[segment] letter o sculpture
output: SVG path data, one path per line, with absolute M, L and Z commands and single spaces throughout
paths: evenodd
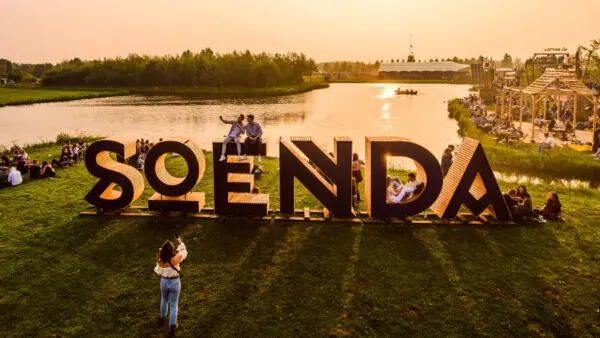
M 146 177 L 150 185 L 157 193 L 171 197 L 177 197 L 182 196 L 190 192 L 201 180 L 205 171 L 205 157 L 200 147 L 189 139 L 183 138 L 174 138 L 174 139 L 162 141 L 153 146 L 149 151 L 145 159 Z M 165 164 L 166 155 L 171 152 L 179 154 L 186 162 L 188 167 L 187 177 L 181 178 L 173 176 L 167 171 Z

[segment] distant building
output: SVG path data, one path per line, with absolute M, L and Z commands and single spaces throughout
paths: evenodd
M 469 76 L 469 72 L 470 66 L 468 65 L 444 61 L 446 62 L 411 62 L 389 63 L 381 63 L 379 69 L 379 79 L 435 79 L 440 80 L 467 79 Z

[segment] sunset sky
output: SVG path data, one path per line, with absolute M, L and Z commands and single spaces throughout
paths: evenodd
M 346 0 L 262 0 L 244 1 L 220 0 L 216 1 L 196 0 L 55 0 L 0 0 L 0 57 L 16 62 L 55 62 L 76 57 L 86 59 L 121 56 L 131 53 L 160 55 L 175 54 L 187 49 L 198 51 L 208 46 L 218 52 L 246 49 L 256 52 L 303 52 L 320 62 L 338 60 L 371 61 L 378 59 L 405 58 L 408 53 L 409 35 L 413 35 L 414 52 L 418 60 L 441 57 L 476 57 L 482 55 L 500 58 L 505 52 L 523 58 L 549 47 L 567 47 L 572 53 L 579 44 L 587 45 L 591 39 L 600 38 L 600 0 L 505 0 L 501 1 L 483 0 L 374 0 L 368 1 Z

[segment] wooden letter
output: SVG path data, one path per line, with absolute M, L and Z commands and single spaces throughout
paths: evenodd
M 487 209 L 499 220 L 506 221 L 512 218 L 482 147 L 478 141 L 470 138 L 465 138 L 461 146 L 453 164 L 444 180 L 444 184 L 440 195 L 431 208 L 437 215 L 443 218 L 452 218 L 456 217 L 463 203 L 474 215 L 478 215 Z
M 442 173 L 441 168 L 435 157 L 426 149 L 406 139 L 397 137 L 366 137 L 366 161 L 365 190 L 367 211 L 371 217 L 382 218 L 404 218 L 418 214 L 427 209 L 436 199 L 442 187 Z M 418 192 L 415 197 L 405 199 L 397 204 L 387 202 L 387 189 L 386 185 L 387 171 L 387 156 L 399 156 L 411 158 L 417 167 L 417 180 L 424 184 L 422 191 Z
M 121 209 L 131 204 L 140 197 L 144 189 L 144 179 L 141 173 L 134 167 L 113 160 L 110 156 L 110 152 L 116 153 L 118 157 L 126 159 L 135 154 L 136 150 L 135 142 L 126 142 L 115 139 L 104 139 L 93 143 L 87 148 L 85 159 L 85 164 L 90 174 L 101 179 L 90 191 L 85 197 L 85 200 L 98 208 L 109 209 Z M 121 188 L 120 191 L 113 189 L 117 184 Z
M 294 200 L 295 195 L 294 188 L 294 178 L 298 179 L 319 201 L 337 217 L 351 217 L 355 216 L 352 206 L 351 181 L 352 141 L 346 137 L 334 137 L 335 156 L 333 158 L 326 153 L 308 137 L 294 137 L 290 140 L 280 139 L 280 204 L 281 212 L 285 214 L 293 214 L 295 209 Z M 304 157 L 308 158 L 314 165 L 310 164 Z
M 186 138 L 175 138 L 171 140 L 166 140 L 156 144 L 151 148 L 146 157 L 145 162 L 146 177 L 149 183 L 156 192 L 149 200 L 149 210 L 166 211 L 199 212 L 204 205 L 205 201 L 205 194 L 201 192 L 191 192 L 194 187 L 199 183 L 203 176 L 205 169 L 205 160 L 203 152 L 198 145 Z M 172 152 L 179 154 L 186 162 L 188 171 L 185 178 L 181 178 L 170 175 L 165 166 L 165 159 L 167 154 Z
M 248 216 L 267 216 L 269 207 L 269 194 L 252 194 L 251 192 L 254 185 L 254 176 L 251 172 L 254 165 L 254 160 L 252 156 L 249 156 L 247 160 L 241 161 L 237 161 L 237 151 L 234 143 L 227 144 L 226 152 L 227 160 L 222 162 L 219 161 L 223 146 L 222 141 L 213 141 L 213 168 L 215 211 L 217 215 Z M 248 150 L 248 155 L 262 155 L 266 156 L 266 143 L 263 143 L 260 149 L 255 145 Z

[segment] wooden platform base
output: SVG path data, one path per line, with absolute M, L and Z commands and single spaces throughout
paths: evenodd
M 481 218 L 471 214 L 461 213 L 457 219 L 441 219 L 434 215 L 422 214 L 409 219 L 379 219 L 371 218 L 364 212 L 359 213 L 355 218 L 337 218 L 331 215 L 327 209 L 319 210 L 297 209 L 293 215 L 280 214 L 278 210 L 269 210 L 268 216 L 241 216 L 235 217 L 214 215 L 214 208 L 203 208 L 201 212 L 187 212 L 182 210 L 175 212 L 153 211 L 143 207 L 131 207 L 120 211 L 99 211 L 95 209 L 80 212 L 80 216 L 100 216 L 123 217 L 180 217 L 198 219 L 228 219 L 251 220 L 259 220 L 273 222 L 329 222 L 359 224 L 371 224 L 428 225 L 436 224 L 443 225 L 481 225 L 485 224 L 494 225 L 516 225 L 516 222 L 504 222 L 493 220 L 485 221 Z M 490 215 L 483 215 L 483 217 L 490 217 Z
M 148 211 L 171 212 L 178 212 L 199 213 L 205 205 L 205 194 L 202 192 L 192 192 L 194 193 L 189 193 L 183 196 L 175 197 L 170 197 L 158 194 L 158 193 L 153 194 L 148 200 Z

